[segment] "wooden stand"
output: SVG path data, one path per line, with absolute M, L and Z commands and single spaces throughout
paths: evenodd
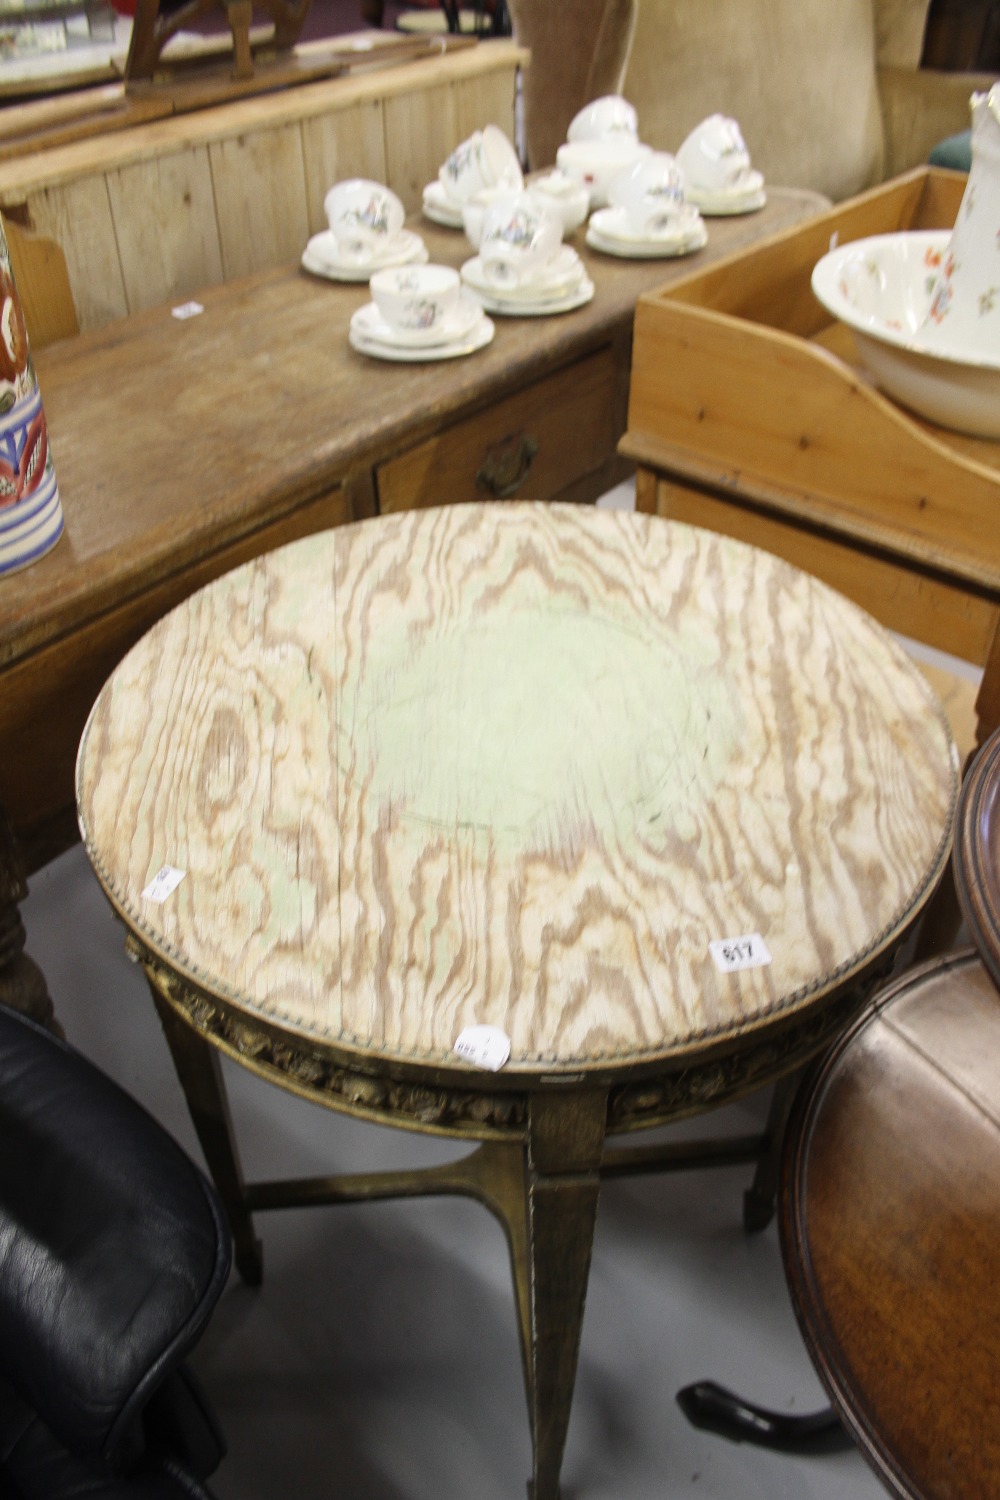
M 822 577 L 895 630 L 986 668 L 978 703 L 978 740 L 1000 721 L 1000 445 L 946 431 L 911 415 L 879 393 L 859 366 L 849 331 L 834 323 L 810 291 L 811 270 L 836 236 L 840 243 L 871 234 L 908 229 L 947 228 L 953 223 L 967 181 L 962 174 L 920 169 L 642 299 L 637 310 L 628 429 L 620 450 L 639 463 L 639 508 L 683 519 L 751 541 Z

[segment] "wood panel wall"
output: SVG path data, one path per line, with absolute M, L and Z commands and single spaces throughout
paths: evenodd
M 214 284 L 298 258 L 309 236 L 324 227 L 323 198 L 332 183 L 346 176 L 369 176 L 389 184 L 411 212 L 420 207 L 422 189 L 454 146 L 474 129 L 493 122 L 513 137 L 516 71 L 527 55 L 512 42 L 500 40 L 370 75 L 329 80 L 165 120 L 0 163 L 0 210 L 16 244 L 14 269 L 35 347 L 68 330 L 73 319 L 82 331 L 172 299 L 183 300 Z M 72 307 L 67 318 L 52 317 L 52 301 L 68 286 Z

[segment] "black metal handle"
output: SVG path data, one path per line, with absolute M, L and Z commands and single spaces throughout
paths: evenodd
M 527 433 L 519 433 L 488 450 L 485 460 L 476 474 L 476 487 L 496 499 L 512 498 L 523 483 L 539 450 L 539 444 L 533 436 Z

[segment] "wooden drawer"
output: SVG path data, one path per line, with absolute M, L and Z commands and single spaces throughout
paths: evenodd
M 376 468 L 379 509 L 384 513 L 447 503 L 520 498 L 551 499 L 610 460 L 615 453 L 616 361 L 611 346 L 572 364 L 444 430 Z
M 287 542 L 354 519 L 345 492 L 338 488 L 230 545 L 134 597 L 66 637 L 22 659 L 0 674 L 0 798 L 18 837 L 30 871 L 70 845 L 76 835 L 74 771 L 78 742 L 92 705 L 104 683 L 126 652 L 155 622 L 194 591 L 233 568 Z

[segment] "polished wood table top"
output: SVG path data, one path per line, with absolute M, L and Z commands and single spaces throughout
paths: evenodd
M 963 783 L 957 836 L 956 883 L 963 912 L 978 951 L 995 984 L 1000 988 L 1000 734 L 1000 730 L 993 734 L 979 752 Z
M 793 1119 L 782 1202 L 782 1235 L 790 1292 L 808 1348 L 839 1415 L 890 1493 L 908 1500 L 992 1500 L 1000 1471 L 1000 1431 L 996 1419 L 996 1381 L 999 1350 L 994 1313 L 1000 1239 L 1000 995 L 974 952 L 941 958 L 903 977 L 881 995 L 873 1010 L 835 1045 Z
M 792 1298 L 808 1347 L 840 1417 L 890 1492 L 907 1500 L 986 1500 L 996 1494 L 1000 1460 L 1000 1431 L 996 1419 L 996 1381 L 1000 1350 L 992 1310 L 1000 1261 L 1000 788 L 999 730 L 983 746 L 962 784 L 953 859 L 961 904 L 977 950 L 948 955 L 901 976 L 837 1042 L 800 1095 L 788 1132 L 782 1200 L 782 1241 Z
M 572 1390 L 605 1134 L 700 1110 L 792 1069 L 853 1012 L 928 899 L 949 854 L 958 762 L 943 714 L 918 671 L 877 624 L 826 586 L 773 557 L 728 539 L 652 517 L 571 506 L 518 503 L 432 509 L 365 521 L 297 542 L 221 578 L 168 615 L 126 657 L 98 697 L 79 750 L 77 793 L 85 847 L 157 995 L 197 1120 L 210 1091 L 207 1055 L 219 1047 L 276 1082 L 358 1115 L 500 1143 L 475 1191 L 504 1219 L 512 1245 L 535 1446 L 535 1500 L 554 1497 Z M 247 1187 L 210 1130 L 206 1152 L 227 1193 L 244 1268 L 254 1259 L 247 1209 L 276 1201 Z M 472 1026 L 490 1026 L 510 1040 L 510 1059 L 497 1072 L 472 1065 L 455 1043 Z M 185 874 L 164 900 L 149 885 L 165 865 Z

